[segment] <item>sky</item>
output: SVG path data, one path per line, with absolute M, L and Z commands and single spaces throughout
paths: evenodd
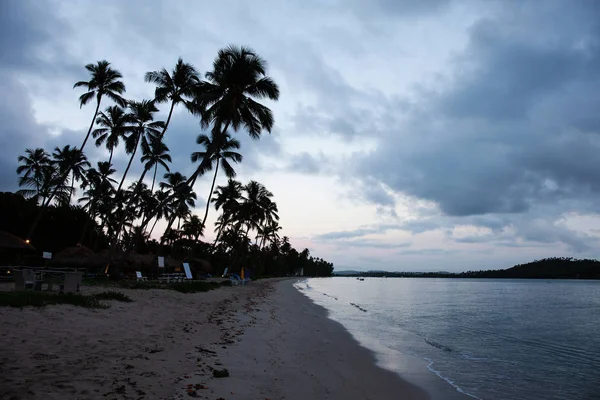
M 369 0 L 235 1 L 214 2 L 143 0 L 118 1 L 7 0 L 0 2 L 0 192 L 17 190 L 16 159 L 28 147 L 80 146 L 93 114 L 93 105 L 80 108 L 74 82 L 89 79 L 83 65 L 105 59 L 123 73 L 127 99 L 152 99 L 154 87 L 143 80 L 144 72 L 173 67 L 179 56 L 203 73 L 209 69 L 218 50 L 230 44 L 250 46 L 268 62 L 268 73 L 280 86 L 279 102 L 265 101 L 275 115 L 274 130 L 253 141 L 243 130 L 234 134 L 242 143 L 243 162 L 237 166 L 238 181 L 258 180 L 273 192 L 280 211 L 282 231 L 298 249 L 308 247 L 313 255 L 333 262 L 337 270 L 457 271 L 506 268 L 518 263 L 554 256 L 599 258 L 600 224 L 600 3 L 594 0 L 568 1 Z M 202 132 L 197 120 L 180 107 L 176 110 L 165 138 L 173 158 L 171 169 L 189 175 L 194 171 L 188 156 L 197 149 L 194 138 Z M 211 182 L 207 175 L 194 186 L 198 195 L 196 214 L 202 215 Z M 92 162 L 107 160 L 107 150 L 90 146 L 85 151 Z M 117 170 L 122 171 L 128 158 L 121 148 L 115 155 Z M 142 168 L 138 160 L 131 170 L 132 180 L 140 176 Z M 168 105 L 161 105 L 159 119 L 166 119 Z M 208 223 L 213 224 L 217 214 L 212 209 Z M 226 183 L 221 175 L 216 184 Z

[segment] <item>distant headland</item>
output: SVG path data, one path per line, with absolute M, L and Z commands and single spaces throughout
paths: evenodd
M 470 271 L 459 273 L 452 273 L 443 271 L 439 272 L 401 272 L 379 271 L 334 271 L 334 276 L 375 277 L 409 277 L 432 278 L 496 278 L 531 279 L 600 279 L 600 261 L 592 259 L 577 259 L 569 257 L 539 259 L 525 264 L 518 264 L 511 268 L 500 270 L 490 270 Z

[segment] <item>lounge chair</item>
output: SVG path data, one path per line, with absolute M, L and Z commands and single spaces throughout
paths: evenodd
M 64 282 L 60 286 L 60 293 L 77 293 L 80 291 L 80 287 L 83 273 L 81 272 L 65 272 Z
M 135 270 L 136 274 L 137 281 L 147 281 L 147 278 L 142 275 L 141 271 L 136 271 Z
M 35 278 L 35 271 L 28 269 L 24 269 L 20 271 L 15 271 L 14 277 L 15 281 L 15 290 L 37 289 L 41 289 L 41 281 L 37 281 Z
M 194 279 L 190 269 L 189 263 L 182 263 L 183 267 L 184 267 L 185 275 L 185 279 L 190 280 Z

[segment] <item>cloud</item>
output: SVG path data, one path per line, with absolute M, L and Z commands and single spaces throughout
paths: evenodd
M 356 175 L 378 180 L 398 193 L 434 201 L 444 214 L 458 217 L 491 214 L 524 214 L 537 206 L 563 200 L 583 200 L 596 203 L 600 198 L 600 158 L 593 156 L 600 151 L 600 120 L 596 111 L 600 106 L 600 46 L 598 40 L 597 7 L 583 2 L 574 7 L 554 10 L 583 20 L 567 35 L 571 40 L 544 43 L 538 39 L 557 28 L 553 25 L 541 23 L 534 12 L 520 14 L 514 9 L 494 19 L 483 20 L 472 28 L 467 49 L 457 59 L 452 84 L 440 91 L 423 93 L 416 110 L 398 111 L 390 104 L 387 112 L 391 115 L 405 114 L 404 123 L 397 127 L 387 127 L 379 132 L 380 140 L 377 150 L 359 157 L 355 170 Z M 571 115 L 557 110 L 571 99 L 588 106 Z M 533 38 L 526 27 L 530 24 L 539 28 Z M 581 9 L 590 5 L 589 13 Z M 591 88 L 580 92 L 583 87 Z

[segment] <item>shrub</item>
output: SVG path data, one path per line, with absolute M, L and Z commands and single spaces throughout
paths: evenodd
M 127 295 L 120 292 L 112 291 L 106 291 L 92 295 L 97 299 L 100 300 L 114 300 L 124 302 L 132 302 L 133 300 L 128 296 Z
M 101 303 L 98 299 L 92 296 L 79 294 L 58 294 L 45 292 L 31 291 L 15 291 L 11 292 L 0 292 L 0 306 L 18 307 L 19 308 L 29 306 L 42 307 L 47 305 L 62 304 L 68 304 L 88 308 L 108 308 L 109 306 Z

